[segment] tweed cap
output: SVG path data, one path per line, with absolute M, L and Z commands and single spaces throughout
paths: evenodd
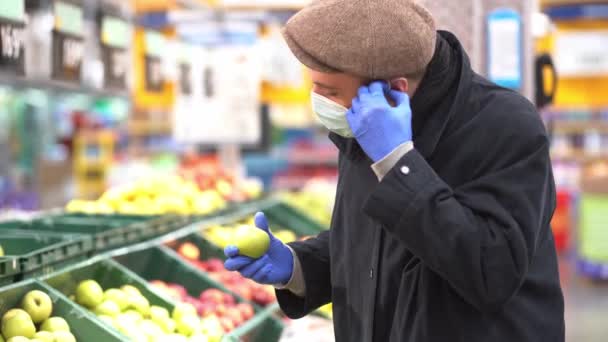
M 435 22 L 431 14 L 415 0 L 316 0 L 291 18 L 283 30 L 283 36 L 295 56 L 306 66 L 319 72 L 342 72 L 369 79 L 388 79 L 393 77 L 417 75 L 422 74 L 434 55 L 436 40 Z

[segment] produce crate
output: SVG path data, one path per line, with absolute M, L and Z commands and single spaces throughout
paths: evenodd
M 203 291 L 210 288 L 217 288 L 225 292 L 230 292 L 221 284 L 211 279 L 203 272 L 190 265 L 173 251 L 163 246 L 150 248 L 116 257 L 116 260 L 148 281 L 157 280 L 183 285 L 190 296 L 197 296 Z M 254 341 L 267 342 L 278 341 L 283 328 L 280 322 L 276 322 L 269 311 L 262 311 L 253 304 L 257 315 L 226 336 L 224 340 L 237 341 Z M 244 302 L 242 298 L 233 294 L 238 302 Z
M 84 280 L 91 279 L 97 281 L 104 290 L 111 288 L 119 288 L 124 285 L 131 285 L 137 288 L 145 298 L 147 298 L 150 304 L 160 306 L 172 311 L 174 307 L 173 303 L 168 301 L 149 286 L 147 282 L 123 266 L 111 259 L 101 259 L 98 258 L 72 266 L 44 277 L 41 279 L 46 284 L 68 297 L 74 294 L 79 283 Z M 121 336 L 124 341 L 128 340 L 111 326 L 97 318 L 92 312 L 74 303 L 78 307 L 91 319 L 97 322 L 101 325 Z
M 147 240 L 170 232 L 185 226 L 190 222 L 190 218 L 176 216 L 142 217 L 118 215 L 90 215 L 69 214 L 65 215 L 50 216 L 27 222 L 22 222 L 17 228 L 25 230 L 60 233 L 83 234 L 90 235 L 94 243 L 92 254 Z
M 119 342 L 124 340 L 119 335 L 107 329 L 96 321 L 87 316 L 81 309 L 67 299 L 65 296 L 44 284 L 37 281 L 29 281 L 19 283 L 0 289 L 0 315 L 3 315 L 7 310 L 19 306 L 22 297 L 28 292 L 34 290 L 40 290 L 46 293 L 50 296 L 53 303 L 53 308 L 52 315 L 61 317 L 65 319 L 69 325 L 72 333 L 78 341 L 88 341 Z
M 15 281 L 15 279 L 19 274 L 19 263 L 18 258 L 10 257 L 0 257 L 0 286 L 11 284 Z
M 25 279 L 48 274 L 58 269 L 86 259 L 92 248 L 92 242 L 89 237 L 80 235 L 64 235 L 49 233 L 25 231 L 19 231 L 8 229 L 0 229 L 2 233 L 1 243 L 6 257 L 17 259 L 17 273 L 15 280 Z

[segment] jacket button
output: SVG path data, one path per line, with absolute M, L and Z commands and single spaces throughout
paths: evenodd
M 373 279 L 373 268 L 370 268 L 369 273 L 370 280 L 371 279 Z
M 410 173 L 410 168 L 406 166 L 403 166 L 400 170 L 402 174 L 407 175 Z

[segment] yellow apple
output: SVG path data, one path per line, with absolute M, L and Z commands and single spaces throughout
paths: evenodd
M 253 226 L 246 225 L 242 225 L 237 228 L 231 243 L 239 249 L 239 254 L 255 259 L 262 257 L 267 251 L 270 245 L 270 239 L 267 233 L 263 230 Z

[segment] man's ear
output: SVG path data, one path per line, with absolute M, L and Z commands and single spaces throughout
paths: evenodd
M 391 87 L 392 90 L 395 90 L 406 93 L 409 91 L 409 83 L 407 79 L 408 78 L 394 78 L 396 79 L 392 79 L 389 83 Z

